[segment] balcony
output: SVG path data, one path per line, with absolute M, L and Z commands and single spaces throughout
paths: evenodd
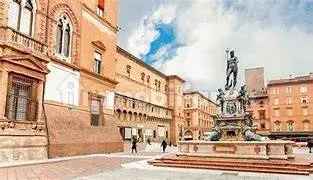
M 146 117 L 157 118 L 167 120 L 171 119 L 172 117 L 172 112 L 171 110 L 164 107 L 159 106 L 140 100 L 125 96 L 120 94 L 116 94 L 115 97 L 115 110 L 118 111 L 125 111 L 129 113 L 140 114 L 148 116 Z
M 41 56 L 46 55 L 47 51 L 47 45 L 30 37 L 29 36 L 19 32 L 9 27 L 2 26 L 1 28 L 0 26 L 0 44 L 3 44 L 14 48 L 22 51 L 30 53 L 36 56 Z

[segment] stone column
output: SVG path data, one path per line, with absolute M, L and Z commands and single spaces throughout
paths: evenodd
M 38 104 L 37 115 L 37 122 L 43 122 L 42 116 L 43 110 L 42 106 L 43 94 L 43 85 L 44 81 L 39 81 L 39 83 L 37 87 L 37 100 Z
M 9 4 L 9 0 L 3 0 L 5 1 L 0 1 L 0 26 L 6 26 L 8 22 L 7 20 L 8 20 L 7 16 L 8 14 Z
M 0 70 L 0 119 L 4 119 L 5 117 L 6 101 L 8 81 L 8 72 L 3 70 Z

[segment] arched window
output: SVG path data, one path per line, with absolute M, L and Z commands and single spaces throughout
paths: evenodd
M 303 123 L 303 130 L 305 131 L 309 131 L 310 129 L 310 121 L 308 120 L 304 120 Z
M 57 26 L 57 35 L 56 46 L 56 50 L 60 55 L 62 52 L 62 48 L 63 32 L 63 23 L 60 19 Z
M 34 18 L 36 6 L 35 2 L 32 0 L 11 0 L 10 3 L 9 7 L 8 20 L 8 25 L 18 31 L 30 36 L 33 34 L 33 30 Z
M 71 25 L 69 20 L 66 16 L 62 16 L 58 21 L 56 32 L 56 52 L 60 55 L 67 58 L 70 56 L 70 52 L 71 36 L 72 30 Z
M 12 0 L 10 3 L 9 7 L 8 20 L 8 25 L 13 28 L 17 30 L 19 29 L 19 24 L 21 13 L 21 1 L 19 0 Z
M 274 130 L 279 132 L 280 130 L 281 132 L 281 122 L 279 121 L 275 121 L 274 126 Z
M 22 11 L 23 12 L 21 21 L 19 22 L 21 23 L 20 30 L 23 34 L 24 33 L 28 35 L 31 35 L 32 33 L 33 11 L 33 5 L 31 1 L 32 0 L 27 0 L 25 3 L 25 4 Z
M 293 121 L 289 121 L 287 124 L 287 130 L 290 131 L 294 131 L 294 122 Z

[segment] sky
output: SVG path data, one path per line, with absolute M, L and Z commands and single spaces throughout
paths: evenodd
M 177 74 L 187 81 L 184 89 L 196 89 L 208 94 L 225 85 L 225 71 L 226 67 L 225 50 L 227 48 L 235 50 L 235 54 L 239 60 L 239 85 L 244 84 L 244 72 L 245 68 L 264 67 L 266 81 L 273 79 L 286 78 L 292 76 L 308 74 L 313 71 L 313 19 L 313 0 L 264 0 L 260 1 L 244 0 L 120 0 L 119 19 L 119 25 L 122 29 L 119 33 L 119 45 L 134 55 L 166 74 Z

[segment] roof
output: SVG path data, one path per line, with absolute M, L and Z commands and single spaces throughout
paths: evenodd
M 293 78 L 285 79 L 273 80 L 269 81 L 268 86 L 279 85 L 288 84 L 292 84 L 303 83 L 313 81 L 313 73 L 308 74 L 310 75 L 302 76 L 298 76 Z
M 147 64 L 142 60 L 133 55 L 127 51 L 118 46 L 117 47 L 117 52 L 123 55 L 128 57 L 129 59 L 138 64 L 145 67 L 146 68 L 163 77 L 163 78 L 167 78 L 167 76 L 158 70 L 151 66 Z
M 184 83 L 186 81 L 177 75 L 170 75 L 166 77 L 169 79 L 177 79 Z
M 217 103 L 212 100 L 201 93 L 202 92 L 196 91 L 187 91 L 183 93 L 183 95 L 198 94 L 199 95 L 204 99 L 214 104 L 215 105 L 217 105 Z
M 128 57 L 129 59 L 138 64 L 159 75 L 164 78 L 170 79 L 175 78 L 179 80 L 184 83 L 186 81 L 184 80 L 180 77 L 176 75 L 170 75 L 168 76 L 161 72 L 155 68 L 147 64 L 142 60 L 133 55 L 119 46 L 117 46 L 117 52 L 123 55 Z

